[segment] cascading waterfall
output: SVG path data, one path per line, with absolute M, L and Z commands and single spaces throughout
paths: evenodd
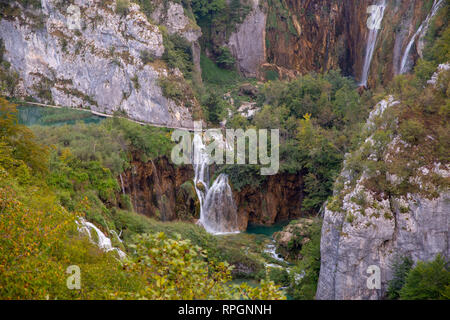
M 444 0 L 434 0 L 434 2 L 430 12 L 426 18 L 419 27 L 418 29 L 409 42 L 402 57 L 400 69 L 400 74 L 403 74 L 409 71 L 411 67 L 408 63 L 411 50 L 418 37 L 423 35 L 428 31 L 429 24 L 438 11 L 441 5 L 443 4 Z
M 237 232 L 239 229 L 237 218 L 237 209 L 233 199 L 232 191 L 228 181 L 228 176 L 224 174 L 220 174 L 214 182 L 206 195 L 205 202 L 203 206 L 203 214 L 200 220 L 206 230 L 212 233 L 219 234 Z
M 367 86 L 368 76 L 369 72 L 378 36 L 379 29 L 375 27 L 369 31 L 366 48 L 364 63 L 362 71 L 360 86 Z M 377 9 L 381 11 L 376 14 L 373 14 L 375 19 L 373 25 L 376 26 L 380 25 L 383 19 L 386 6 L 385 0 L 380 0 L 376 2 Z
M 91 241 L 97 245 L 103 250 L 107 252 L 112 251 L 116 251 L 121 259 L 126 256 L 125 252 L 119 249 L 112 246 L 111 239 L 107 237 L 104 233 L 93 224 L 87 221 L 83 218 L 80 218 L 77 222 L 79 231 L 86 233 Z M 96 239 L 93 239 L 92 232 L 96 232 Z M 121 241 L 118 235 L 117 238 Z M 117 233 L 114 234 L 117 235 Z
M 232 191 L 228 181 L 228 176 L 225 174 L 220 174 L 210 188 L 209 186 L 209 158 L 205 150 L 206 147 L 203 142 L 200 134 L 195 134 L 193 144 L 193 165 L 195 173 L 194 178 L 194 184 L 196 192 L 200 202 L 200 218 L 198 223 L 204 227 L 206 231 L 212 234 L 226 234 L 239 232 L 237 217 L 237 209 L 233 199 Z
M 134 211 L 137 212 L 137 198 L 135 178 L 135 170 L 136 170 L 134 165 L 132 165 L 131 168 L 131 181 L 130 196 L 131 202 L 133 206 Z
M 119 174 L 121 185 L 121 187 L 123 195 L 127 194 L 125 192 L 125 191 L 123 179 L 122 174 Z

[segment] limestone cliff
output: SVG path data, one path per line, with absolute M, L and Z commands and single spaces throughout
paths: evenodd
M 252 0 L 251 3 L 252 7 L 251 12 L 247 15 L 242 23 L 237 26 L 237 30 L 230 35 L 227 45 L 230 49 L 233 55 L 237 60 L 237 65 L 240 72 L 247 77 L 257 77 L 258 75 L 261 64 L 265 62 L 265 35 L 266 15 L 263 9 L 259 4 L 260 0 Z
M 450 194 L 449 190 L 450 170 L 449 164 L 441 161 L 432 153 L 434 143 L 440 138 L 431 125 L 424 135 L 425 142 L 415 146 L 411 141 L 404 141 L 401 124 L 405 122 L 404 116 L 413 116 L 407 112 L 407 105 L 391 96 L 379 103 L 371 113 L 365 129 L 367 138 L 360 148 L 347 156 L 342 172 L 336 183 L 334 196 L 325 208 L 321 242 L 321 267 L 316 299 L 380 299 L 385 298 L 388 282 L 393 276 L 392 263 L 397 256 L 411 258 L 415 261 L 429 261 L 439 254 L 446 258 L 450 257 L 449 235 L 450 225 Z M 369 266 L 379 266 L 381 273 L 381 289 L 369 289 L 367 283 Z M 424 123 L 441 121 L 430 114 L 424 113 Z M 442 90 L 438 88 L 433 89 L 430 85 L 436 85 L 431 82 L 423 95 Z
M 14 95 L 24 97 L 31 96 L 41 102 L 73 107 L 80 107 L 107 114 L 118 112 L 134 120 L 162 125 L 192 127 L 192 106 L 198 104 L 194 98 L 187 98 L 184 102 L 174 101 L 165 97 L 158 82 L 161 77 L 174 76 L 183 80 L 183 75 L 177 70 L 170 70 L 161 59 L 165 49 L 162 35 L 157 25 L 150 23 L 137 4 L 131 3 L 126 14 L 116 12 L 116 1 L 97 1 L 75 0 L 70 3 L 57 0 L 42 0 L 39 8 L 25 7 L 14 1 L 7 5 L 0 23 L 0 35 L 5 47 L 4 58 L 19 75 L 19 82 Z M 186 17 L 177 10 L 174 19 L 166 19 L 170 32 L 179 32 L 194 44 L 199 36 L 197 29 L 186 21 Z M 143 52 L 153 61 L 142 61 Z M 170 8 L 179 8 L 171 5 Z

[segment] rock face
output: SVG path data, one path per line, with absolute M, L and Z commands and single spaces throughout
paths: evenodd
M 449 234 L 450 193 L 447 189 L 441 190 L 432 181 L 438 177 L 447 181 L 450 176 L 450 166 L 437 163 L 430 164 L 417 170 L 409 180 L 418 186 L 417 191 L 403 195 L 393 194 L 387 191 L 375 192 L 369 187 L 373 174 L 366 168 L 359 176 L 351 163 L 352 154 L 345 162 L 343 171 L 338 179 L 334 197 L 325 208 L 321 242 L 321 263 L 320 276 L 316 295 L 316 299 L 381 299 L 385 297 L 389 279 L 393 277 L 392 263 L 396 256 L 409 256 L 413 261 L 422 260 L 427 261 L 432 259 L 439 253 L 444 257 L 450 257 Z M 363 155 L 364 159 L 381 159 L 385 163 L 390 164 L 396 155 L 408 146 L 398 135 L 393 134 L 383 153 L 377 152 L 377 141 L 374 135 L 375 130 L 391 130 L 387 123 L 391 118 L 391 125 L 395 127 L 397 120 L 389 117 L 400 103 L 390 97 L 378 104 L 370 115 L 366 128 L 370 134 L 364 144 L 352 155 Z M 369 289 L 367 283 L 369 266 L 377 266 L 381 273 L 381 289 Z M 403 182 L 397 177 L 386 172 L 386 180 L 394 187 Z M 430 190 L 436 190 L 430 197 Z
M 282 78 L 289 78 L 312 71 L 323 72 L 332 69 L 340 68 L 344 73 L 360 81 L 366 53 L 366 45 L 369 32 L 367 22 L 370 15 L 367 11 L 369 6 L 376 3 L 371 0 L 288 0 L 284 1 L 272 0 L 264 2 L 253 0 L 249 2 L 252 9 L 245 17 L 244 21 L 236 26 L 236 30 L 229 35 L 221 29 L 213 26 L 209 40 L 215 48 L 227 44 L 236 59 L 238 68 L 244 75 L 265 79 L 269 78 L 268 73 L 277 73 Z M 430 3 L 424 0 L 415 1 L 388 1 L 369 71 L 369 86 L 387 82 L 400 72 L 399 67 L 408 45 L 420 25 L 430 12 Z M 417 38 L 409 55 L 409 65 L 412 66 L 419 56 L 424 40 Z M 248 5 L 248 0 L 241 0 L 242 5 Z
M 289 69 L 294 69 L 302 73 L 313 71 L 321 72 L 338 67 L 346 74 L 354 76 L 359 82 L 364 61 L 366 41 L 368 33 L 367 20 L 369 16 L 367 9 L 369 5 L 373 5 L 375 1 L 363 0 L 340 1 L 336 0 L 287 0 L 284 5 L 278 6 L 269 4 L 268 9 L 266 44 L 267 62 Z M 409 41 L 413 36 L 417 27 L 425 18 L 430 11 L 425 1 L 388 1 L 385 15 L 382 24 L 369 74 L 369 85 L 375 85 L 379 81 L 383 82 L 389 81 L 397 73 L 401 58 Z M 411 58 L 415 61 L 418 57 L 414 50 Z
M 158 218 L 163 221 L 167 221 L 174 220 L 178 218 L 187 220 L 191 220 L 198 217 L 199 213 L 198 200 L 195 195 L 195 191 L 192 184 L 189 184 L 193 176 L 193 172 L 192 167 L 188 166 L 175 167 L 167 158 L 161 157 L 159 159 L 145 163 L 138 161 L 133 161 L 129 170 L 122 174 L 122 180 L 123 192 L 130 196 L 131 204 L 135 211 L 146 216 Z
M 247 77 L 257 77 L 260 65 L 265 61 L 265 37 L 266 15 L 262 8 L 259 4 L 259 0 L 251 0 L 252 9 L 241 24 L 237 27 L 237 31 L 231 34 L 227 44 L 236 60 L 240 72 Z
M 160 2 L 156 7 L 151 16 L 152 20 L 158 24 L 163 25 L 166 27 L 169 34 L 179 34 L 191 43 L 193 59 L 194 65 L 198 74 L 201 75 L 200 58 L 201 49 L 198 40 L 202 34 L 200 27 L 197 26 L 195 22 L 189 19 L 185 14 L 183 6 L 181 4 L 172 2 Z M 197 80 L 201 81 L 201 76 L 199 76 Z
M 245 187 L 240 191 L 234 191 L 233 197 L 238 209 L 239 224 L 245 228 L 249 222 L 256 224 L 267 225 L 271 225 L 276 222 L 301 217 L 301 205 L 303 197 L 303 181 L 302 176 L 298 174 L 294 175 L 284 174 L 285 173 L 267 177 L 269 179 L 260 187 Z
M 129 8 L 126 17 L 115 13 L 116 7 L 115 1 L 95 1 L 77 0 L 73 1 L 76 9 L 70 8 L 69 4 L 56 0 L 41 0 L 42 9 L 37 10 L 22 8 L 18 3 L 12 3 L 15 14 L 7 15 L 0 21 L 0 37 L 4 42 L 6 51 L 4 57 L 19 74 L 20 80 L 16 95 L 24 97 L 32 96 L 42 102 L 73 107 L 81 107 L 108 114 L 119 112 L 132 119 L 144 122 L 170 126 L 192 127 L 191 109 L 166 98 L 158 84 L 158 78 L 177 71 L 168 69 L 162 64 L 144 64 L 141 58 L 142 52 L 147 52 L 156 59 L 160 58 L 164 51 L 163 39 L 157 25 L 150 24 L 144 14 L 139 11 L 139 6 L 132 3 Z M 187 38 L 194 40 L 195 36 L 190 28 L 183 28 Z M 177 23 L 171 23 L 171 29 L 177 31 Z M 178 19 L 181 14 L 177 11 Z
M 198 198 L 193 184 L 194 172 L 192 166 L 175 166 L 167 158 L 163 157 L 151 162 L 144 163 L 138 160 L 131 162 L 131 168 L 123 173 L 120 183 L 123 187 L 123 192 L 130 196 L 131 204 L 136 212 L 166 221 L 179 219 L 192 221 L 199 218 L 200 211 Z M 233 191 L 233 198 L 235 207 L 230 202 L 225 210 L 225 215 L 234 216 L 229 210 L 237 210 L 237 229 L 245 230 L 249 222 L 262 225 L 270 225 L 276 222 L 301 217 L 301 203 L 303 196 L 303 184 L 301 176 L 297 175 L 280 174 L 271 177 L 259 188 L 246 188 L 240 191 Z

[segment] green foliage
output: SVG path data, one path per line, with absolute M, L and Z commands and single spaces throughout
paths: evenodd
M 0 92 L 8 94 L 12 96 L 17 85 L 18 84 L 19 76 L 14 70 L 13 71 L 9 62 L 3 60 L 3 55 L 5 50 L 4 43 L 2 39 L 0 39 Z
M 274 282 L 274 283 L 283 287 L 289 286 L 290 282 L 289 275 L 288 271 L 284 268 L 270 268 L 268 272 L 268 276 L 270 280 Z
M 38 144 L 32 132 L 26 127 L 18 124 L 16 105 L 11 104 L 5 99 L 0 97 L 0 139 L 1 153 L 8 155 L 9 154 L 12 159 L 8 159 L 0 160 L 3 164 L 5 169 L 12 170 L 22 166 L 18 163 L 25 165 L 29 168 L 31 174 L 37 175 L 37 178 L 48 172 L 46 163 L 48 154 L 48 149 Z
M 226 6 L 226 2 L 223 0 L 191 0 L 192 9 L 197 20 L 198 21 L 204 20 L 211 21 L 215 15 L 220 13 Z
M 150 0 L 134 0 L 134 2 L 138 3 L 140 6 L 142 12 L 148 17 L 150 17 L 155 8 L 154 7 L 154 1 Z
M 33 130 L 41 142 L 46 145 L 55 145 L 57 153 L 61 153 L 64 149 L 69 148 L 71 153 L 77 158 L 82 161 L 99 161 L 101 165 L 111 170 L 114 175 L 119 175 L 123 170 L 127 168 L 131 153 L 134 154 L 143 161 L 156 158 L 165 155 L 169 155 L 173 144 L 170 137 L 170 130 L 140 125 L 124 119 L 116 118 L 106 120 L 98 124 L 91 124 L 77 123 L 74 125 L 68 125 L 56 127 L 45 127 L 35 126 Z
M 393 279 L 388 283 L 388 287 L 387 294 L 390 299 L 399 299 L 400 291 L 403 287 L 405 283 L 406 278 L 411 269 L 413 265 L 413 261 L 408 257 L 400 257 L 396 256 L 392 264 L 393 275 Z
M 193 65 L 191 44 L 184 38 L 180 34 L 175 34 L 169 35 L 168 30 L 163 26 L 159 26 L 163 36 L 163 41 L 165 50 L 163 54 L 162 58 L 167 64 L 171 68 L 177 68 L 183 73 L 184 77 L 189 78 L 191 77 L 191 73 L 193 70 Z
M 128 0 L 116 0 L 116 7 L 115 12 L 118 14 L 122 16 L 126 16 L 127 15 L 129 11 L 130 1 Z
M 310 237 L 310 241 L 303 245 L 300 253 L 303 258 L 301 259 L 293 269 L 291 273 L 291 286 L 287 293 L 295 299 L 304 300 L 310 300 L 314 299 L 317 288 L 320 270 L 320 244 L 322 221 L 317 219 L 311 226 L 309 231 Z M 296 275 L 302 275 L 301 279 L 295 279 Z
M 262 176 L 260 173 L 260 167 L 257 165 L 247 165 L 243 166 L 235 165 L 225 165 L 220 171 L 220 173 L 225 173 L 228 175 L 231 185 L 234 190 L 241 191 L 247 186 L 260 190 L 263 185 L 263 183 L 267 180 L 267 176 Z
M 220 86 L 223 85 L 230 85 L 236 83 L 239 77 L 235 71 L 227 70 L 219 68 L 211 59 L 202 54 L 200 62 L 201 62 L 202 76 L 203 80 L 207 83 Z
M 129 246 L 136 252 L 132 257 L 131 263 L 128 267 L 129 272 L 136 273 L 140 276 L 145 288 L 138 293 L 132 293 L 130 298 L 163 299 L 223 299 L 230 296 L 225 284 L 231 280 L 230 271 L 227 264 L 208 262 L 204 260 L 206 253 L 202 251 L 200 247 L 192 245 L 189 240 L 169 239 L 162 233 L 154 235 L 141 235 L 136 237 L 136 243 Z
M 423 126 L 419 121 L 412 119 L 411 120 L 407 120 L 400 124 L 399 130 L 401 135 L 402 139 L 409 143 L 416 144 L 417 144 L 421 141 L 424 136 L 424 131 L 425 131 Z
M 213 124 L 219 124 L 223 117 L 224 112 L 227 110 L 227 104 L 225 100 L 220 96 L 215 93 L 211 92 L 210 94 L 205 97 L 202 104 L 204 107 L 204 113 L 207 120 Z
M 120 189 L 117 178 L 123 171 L 129 167 L 129 163 L 132 158 L 139 159 L 144 162 L 171 153 L 172 143 L 169 130 L 150 127 L 144 127 L 126 120 L 117 118 L 106 120 L 99 124 L 91 124 L 77 123 L 71 126 L 45 127 L 33 127 L 34 132 L 44 144 L 53 146 L 53 151 L 49 160 L 50 173 L 45 179 L 48 185 L 54 188 L 60 202 L 69 210 L 81 212 L 91 221 L 106 228 L 115 226 L 111 222 L 112 216 L 111 207 L 121 206 L 125 208 L 130 208 L 130 203 L 119 194 Z M 47 161 L 43 161 L 42 165 L 47 165 Z
M 340 171 L 344 155 L 356 144 L 354 138 L 361 129 L 360 123 L 364 122 L 367 115 L 365 104 L 369 102 L 370 96 L 360 97 L 355 89 L 357 85 L 351 80 L 341 76 L 338 71 L 331 71 L 323 75 L 309 74 L 290 81 L 270 81 L 261 88 L 257 100 L 262 109 L 254 117 L 250 123 L 234 116 L 226 126 L 242 125 L 246 127 L 254 126 L 259 129 L 280 129 L 280 171 L 292 174 L 301 173 L 304 178 L 304 186 L 305 196 L 302 203 L 302 209 L 306 212 L 318 211 L 320 207 L 331 194 L 334 180 Z M 234 176 L 230 178 L 235 189 L 240 190 L 246 185 L 252 183 L 259 185 L 258 181 L 252 181 L 252 176 L 243 168 L 231 169 L 227 167 L 226 171 Z
M 144 64 L 148 64 L 149 63 L 154 62 L 155 58 L 155 57 L 152 53 L 147 50 L 143 50 L 142 52 L 141 50 L 140 57 L 141 59 Z
M 400 300 L 435 300 L 450 299 L 450 271 L 448 263 L 442 256 L 438 255 L 433 261 L 427 262 L 418 261 L 415 267 L 408 273 L 404 285 L 400 291 Z
M 228 47 L 222 47 L 221 46 L 219 55 L 216 60 L 217 64 L 222 68 L 227 69 L 233 69 L 235 65 L 235 59 L 232 55 L 231 52 Z
M 125 240 L 134 239 L 134 244 L 124 241 L 129 250 L 128 257 L 121 262 L 113 250 L 107 254 L 78 232 L 76 221 L 81 213 L 92 214 L 91 207 L 97 200 L 101 203 L 110 201 L 111 194 L 118 186 L 110 171 L 94 160 L 81 160 L 66 149 L 53 153 L 50 161 L 51 171 L 48 185 L 44 179 L 32 179 L 32 173 L 37 176 L 46 172 L 47 154 L 46 149 L 35 143 L 32 132 L 27 128 L 17 124 L 15 107 L 2 98 L 0 102 L 0 214 L 0 294 L 0 299 L 106 299 L 129 298 L 174 299 L 239 299 L 285 299 L 280 289 L 271 282 L 262 281 L 260 287 L 252 288 L 245 284 L 238 286 L 229 284 L 231 277 L 231 269 L 226 263 L 218 262 L 219 250 L 212 244 L 216 239 L 198 226 L 191 224 L 164 224 L 160 222 L 151 223 L 146 217 L 124 211 L 112 210 L 106 226 L 123 231 Z M 82 279 L 80 290 L 68 290 L 66 268 L 71 265 L 80 266 Z M 171 239 L 163 233 L 139 235 L 142 231 L 151 231 L 155 229 L 164 229 L 173 234 Z M 122 132 L 126 140 L 135 128 L 121 123 Z M 188 240 L 181 240 L 177 231 L 181 231 L 187 237 L 193 239 L 195 244 Z M 205 245 L 211 254 L 210 258 L 197 244 Z M 71 203 L 65 203 L 64 194 L 69 194 Z M 117 118 L 106 125 L 112 127 Z M 40 166 L 36 166 L 35 161 L 39 161 Z
M 182 90 L 182 86 L 180 83 L 179 79 L 167 77 L 160 77 L 158 80 L 158 85 L 160 86 L 163 93 L 164 97 L 171 99 L 179 103 L 183 101 L 184 96 Z

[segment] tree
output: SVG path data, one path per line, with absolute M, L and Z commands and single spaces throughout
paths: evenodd
M 176 239 L 168 239 L 164 233 L 138 235 L 135 239 L 135 244 L 130 246 L 135 252 L 126 266 L 128 272 L 138 275 L 144 285 L 143 289 L 138 292 L 123 292 L 118 295 L 127 298 L 164 299 L 182 299 L 186 300 L 199 299 L 229 299 L 233 298 L 256 299 L 283 299 L 284 297 L 280 290 L 271 282 L 261 282 L 261 288 L 252 288 L 245 284 L 238 286 L 229 285 L 231 278 L 231 269 L 227 263 L 217 263 L 207 259 L 206 252 L 199 247 L 194 245 L 188 240 L 182 240 L 180 236 Z
M 5 99 L 0 97 L 0 143 L 3 143 L 3 148 L 9 148 L 14 159 L 18 161 L 22 161 L 32 170 L 34 174 L 42 174 L 47 172 L 48 151 L 47 148 L 37 143 L 31 130 L 22 125 L 18 124 L 17 111 L 16 106 L 10 103 Z
M 398 299 L 400 294 L 400 290 L 401 290 L 405 283 L 406 278 L 411 269 L 413 265 L 413 261 L 408 257 L 395 257 L 395 258 L 392 264 L 393 274 L 393 279 L 389 282 L 388 287 L 387 294 L 390 299 Z
M 126 16 L 127 15 L 129 11 L 130 1 L 128 0 L 117 0 L 116 3 L 116 13 L 122 16 Z
M 233 69 L 235 65 L 235 59 L 232 54 L 229 48 L 227 47 L 221 47 L 219 51 L 219 55 L 216 60 L 217 64 L 222 68 L 227 69 Z
M 303 245 L 299 254 L 303 257 L 294 268 L 294 272 L 291 272 L 291 282 L 292 284 L 288 292 L 291 295 L 296 299 L 305 300 L 310 300 L 314 299 L 317 288 L 317 285 L 319 277 L 321 260 L 320 255 L 320 245 L 322 221 L 320 220 L 315 220 L 313 224 L 309 228 L 308 234 L 310 235 L 310 241 Z M 298 278 L 300 274 L 301 279 Z
M 223 112 L 226 108 L 227 107 L 226 103 L 219 95 L 214 93 L 210 93 L 206 98 L 204 104 L 206 111 L 208 121 L 209 121 L 213 124 L 217 124 L 221 121 Z
M 427 262 L 418 261 L 416 266 L 408 274 L 406 278 L 405 284 L 400 291 L 400 300 L 433 300 L 450 299 L 450 271 L 448 262 L 439 253 L 433 261 Z

